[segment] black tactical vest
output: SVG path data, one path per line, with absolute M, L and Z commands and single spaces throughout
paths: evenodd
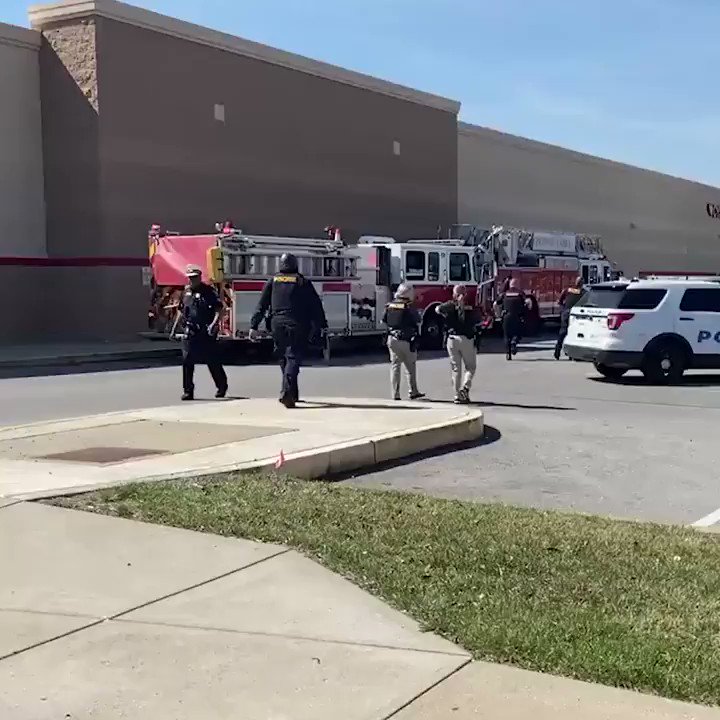
M 410 341 L 417 333 L 417 328 L 414 315 L 410 309 L 410 303 L 401 299 L 397 299 L 386 305 L 386 323 L 392 335 L 403 340 Z

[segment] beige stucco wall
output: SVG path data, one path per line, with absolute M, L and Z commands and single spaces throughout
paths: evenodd
M 40 256 L 46 253 L 43 166 L 38 50 L 40 45 L 40 33 L 0 23 L 0 256 Z
M 607 253 L 627 274 L 643 270 L 720 271 L 720 220 L 709 218 L 706 209 L 707 202 L 720 204 L 720 189 L 608 161 L 487 129 L 461 123 L 459 127 L 459 173 L 458 202 L 459 221 L 485 225 L 501 223 L 535 229 L 551 229 L 592 233 L 603 235 Z

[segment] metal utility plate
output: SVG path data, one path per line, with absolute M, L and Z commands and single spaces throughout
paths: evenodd
M 138 420 L 128 422 L 38 435 L 16 439 L 0 441 L 0 457 L 11 459 L 61 461 L 81 463 L 106 464 L 135 460 L 157 455 L 191 451 L 295 431 L 291 428 L 169 421 Z

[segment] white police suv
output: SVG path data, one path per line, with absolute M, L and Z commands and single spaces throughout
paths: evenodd
M 604 283 L 592 286 L 572 309 L 564 353 L 573 360 L 593 362 L 598 372 L 607 378 L 618 379 L 630 370 L 640 370 L 648 381 L 657 384 L 671 384 L 679 381 L 685 370 L 720 368 L 720 278 L 714 279 L 654 279 Z

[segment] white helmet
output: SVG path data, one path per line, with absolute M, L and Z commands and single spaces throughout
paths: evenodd
M 397 299 L 414 300 L 414 290 L 412 286 L 406 283 L 401 283 L 398 287 L 395 293 L 395 298 Z

